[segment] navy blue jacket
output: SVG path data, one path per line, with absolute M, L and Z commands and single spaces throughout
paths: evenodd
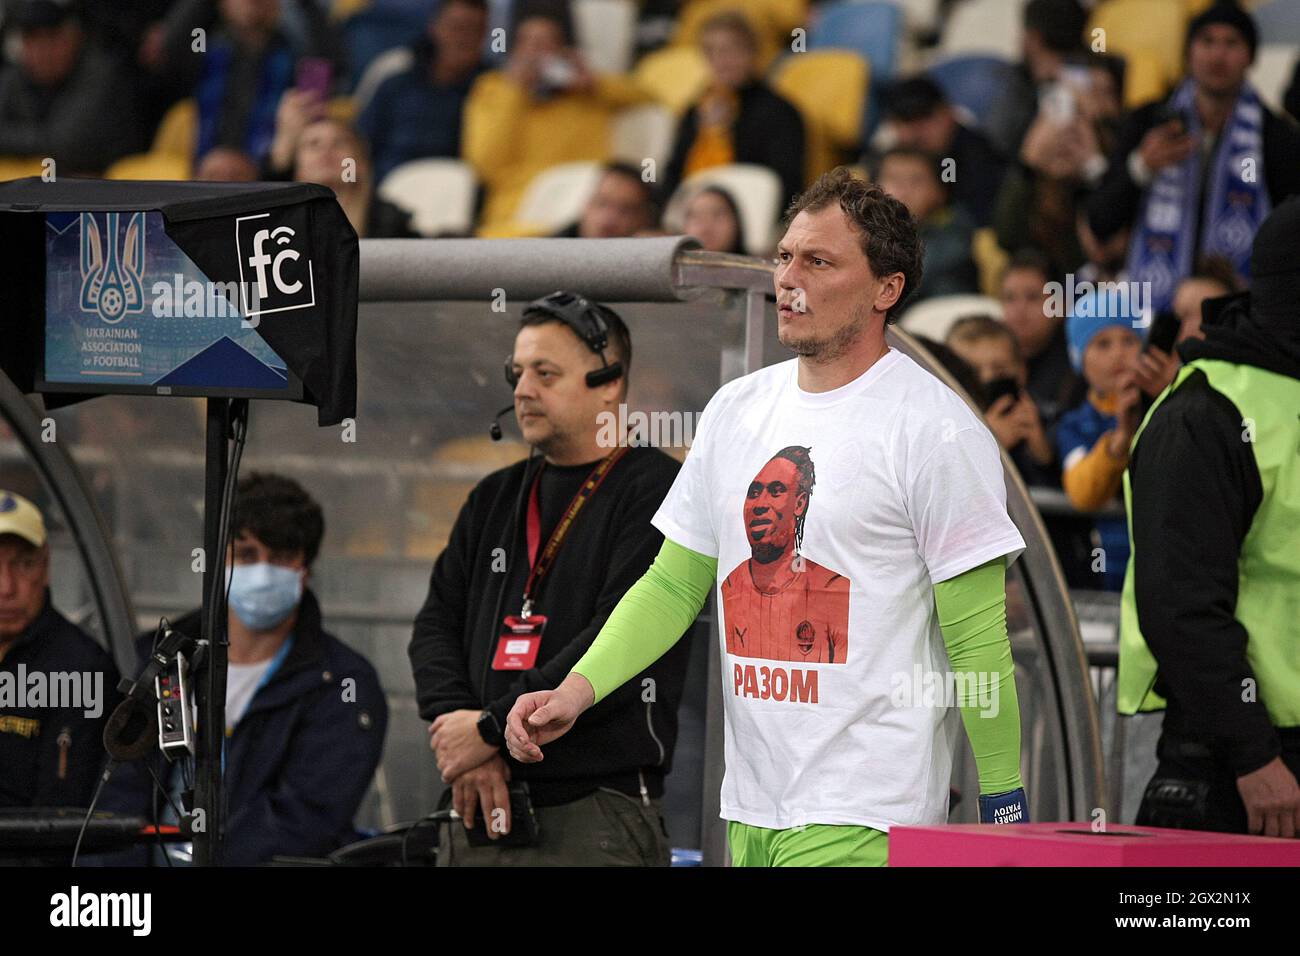
M 357 838 L 352 820 L 367 790 L 382 753 L 387 722 L 387 704 L 375 670 L 365 658 L 322 629 L 319 604 L 310 589 L 302 597 L 292 650 L 268 683 L 259 689 L 228 739 L 225 765 L 226 823 L 222 859 L 226 865 L 253 865 L 270 861 L 275 855 L 322 856 Z M 126 764 L 117 769 L 100 802 L 104 809 L 150 816 L 154 784 L 141 764 Z M 171 625 L 198 638 L 199 612 L 192 612 Z M 137 642 L 142 662 L 150 652 L 153 634 L 146 634 Z M 165 760 L 158 756 L 155 768 L 161 780 L 167 781 Z
M 103 725 L 121 698 L 116 689 L 119 674 L 108 652 L 54 608 L 47 588 L 43 609 L 9 650 L 0 666 L 7 675 L 6 682 L 16 688 L 21 665 L 27 674 L 59 672 L 94 674 L 100 686 L 88 688 L 78 681 L 82 694 L 99 695 L 97 716 L 85 716 L 96 709 L 87 697 L 81 707 L 18 706 L 18 698 L 10 704 L 0 699 L 0 807 L 88 807 L 106 757 L 102 744 Z

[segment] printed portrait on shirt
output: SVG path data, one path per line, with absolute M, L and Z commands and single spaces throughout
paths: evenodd
M 773 660 L 839 664 L 848 661 L 849 579 L 799 553 L 814 498 L 815 470 L 809 447 L 794 445 L 782 449 L 766 462 L 749 483 L 741 515 L 751 555 L 730 572 L 721 586 L 727 652 L 733 655 Z

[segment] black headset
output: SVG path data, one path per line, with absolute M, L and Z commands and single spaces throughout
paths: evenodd
M 608 363 L 603 351 L 608 347 L 610 319 L 618 319 L 617 314 L 607 307 L 589 300 L 575 293 L 557 291 L 529 304 L 523 311 L 523 316 L 542 315 L 562 322 L 572 329 L 601 359 L 603 367 L 586 373 L 586 382 L 589 388 L 595 388 L 622 377 L 624 370 L 621 362 Z M 514 373 L 512 357 L 507 357 L 504 367 L 506 381 L 513 388 L 517 386 L 518 376 Z

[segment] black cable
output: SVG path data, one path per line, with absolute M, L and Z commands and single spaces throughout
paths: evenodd
M 161 793 L 176 815 L 179 824 L 183 817 L 169 793 L 146 758 L 145 765 L 157 789 Z M 169 868 L 173 866 L 171 857 L 162 841 L 158 816 L 157 800 L 153 798 L 151 802 L 155 832 L 159 848 Z
M 232 424 L 234 442 L 227 465 L 226 479 L 219 511 L 218 544 L 218 557 L 220 574 L 214 574 L 209 595 L 209 606 L 214 616 L 212 633 L 216 638 L 219 624 L 225 621 L 225 616 L 216 613 L 227 608 L 230 582 L 221 583 L 225 577 L 225 557 L 230 541 L 230 524 L 233 519 L 233 507 L 238 478 L 238 473 L 247 434 L 247 405 L 245 401 L 243 415 L 236 415 Z M 220 592 L 222 600 L 218 605 L 217 596 Z
M 159 852 L 165 859 L 169 868 L 172 864 L 161 837 L 160 824 L 158 809 L 158 801 L 156 793 L 150 793 L 150 799 L 151 821 L 153 826 L 155 839 Z M 155 786 L 162 787 L 153 771 L 148 765 L 149 758 L 146 756 L 146 766 L 154 780 Z
M 237 400 L 230 407 L 233 444 L 228 461 L 218 518 L 217 554 L 208 559 L 216 562 L 209 587 L 206 614 L 208 629 L 214 643 L 228 644 L 225 628 L 227 623 L 226 615 L 230 582 L 225 580 L 226 554 L 230 544 L 231 528 L 238 473 L 246 438 L 249 403 L 245 400 Z M 208 757 L 224 762 L 224 729 L 223 727 L 221 752 Z M 213 832 L 210 838 L 216 848 L 220 841 L 220 833 Z M 224 788 L 224 773 L 221 778 Z
M 118 763 L 117 759 L 111 758 L 101 775 L 97 786 L 79 832 L 71 862 L 71 867 L 76 867 L 81 845 L 96 806 L 105 785 Z

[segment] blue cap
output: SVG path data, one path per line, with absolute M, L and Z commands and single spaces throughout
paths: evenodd
M 1134 308 L 1127 291 L 1120 293 L 1114 290 L 1103 292 L 1093 289 L 1078 297 L 1067 320 L 1066 329 L 1070 361 L 1076 372 L 1082 372 L 1083 356 L 1089 343 L 1100 332 L 1109 326 L 1120 326 L 1137 334 L 1142 314 L 1141 310 Z

